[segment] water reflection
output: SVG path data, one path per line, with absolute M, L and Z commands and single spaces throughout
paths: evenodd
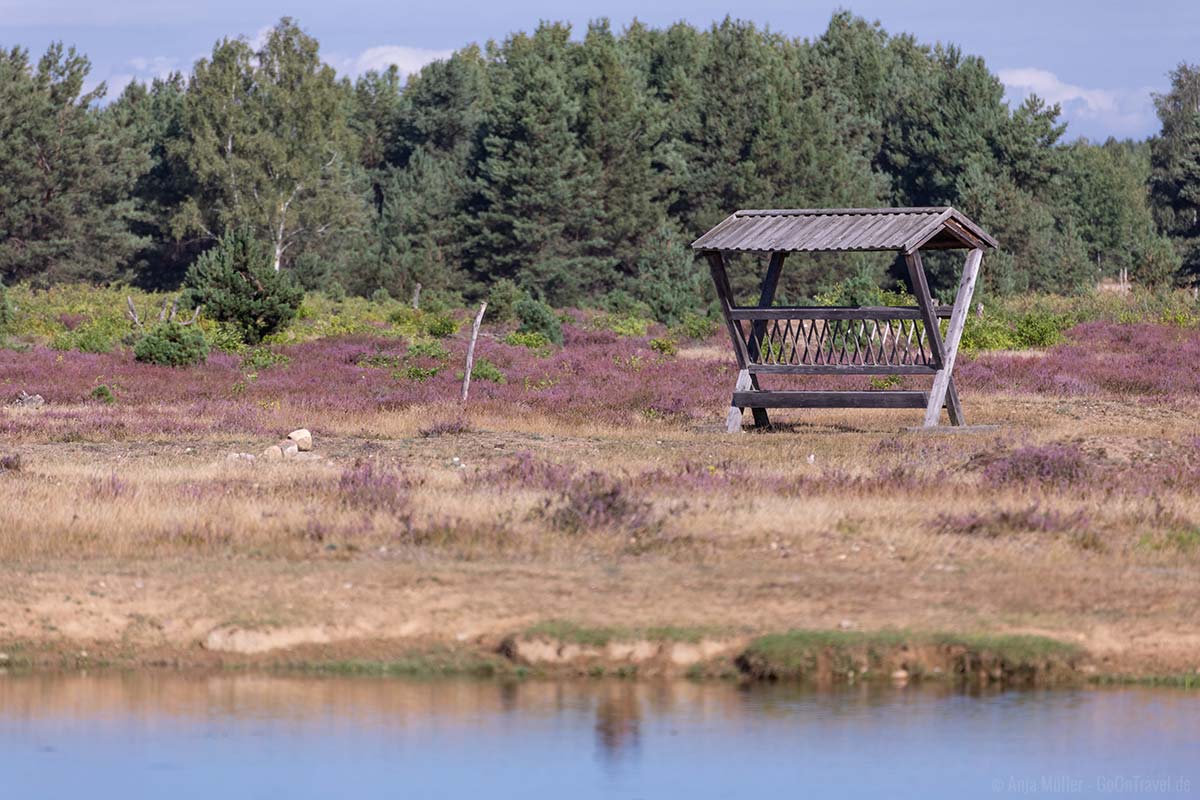
M 303 678 L 247 675 L 108 675 L 0 676 L 0 771 L 6 796 L 61 796 L 99 786 L 120 788 L 122 797 L 206 797 L 233 785 L 253 789 L 237 796 L 316 797 L 336 795 L 350 782 L 365 796 L 467 796 L 519 785 L 523 797 L 662 796 L 847 795 L 971 796 L 991 793 L 992 784 L 1027 788 L 1046 776 L 1093 782 L 1102 776 L 1167 775 L 1194 781 L 1186 785 L 1200 792 L 1200 693 L 1164 690 L 1098 690 L 961 694 L 939 684 L 896 688 L 862 685 L 822 693 L 793 687 L 680 682 L 497 682 Z

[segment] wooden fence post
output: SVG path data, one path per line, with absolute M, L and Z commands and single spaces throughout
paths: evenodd
M 486 301 L 482 302 L 479 310 L 474 320 L 466 356 L 466 363 L 461 392 L 461 400 L 464 404 L 468 398 L 469 387 L 474 360 L 474 351 L 483 316 L 487 305 Z

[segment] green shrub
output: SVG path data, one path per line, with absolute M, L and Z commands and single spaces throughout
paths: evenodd
M 996 350 L 1015 349 L 1017 346 L 1015 337 L 1011 328 L 1004 320 L 993 316 L 977 317 L 971 314 L 966 321 L 960 345 L 966 352 L 975 352 L 987 350 Z
M 436 376 L 440 372 L 440 367 L 423 367 L 416 365 L 409 365 L 395 373 L 398 377 L 402 377 L 417 382 L 422 383 L 427 380 Z
M 0 283 L 0 334 L 7 332 L 14 319 L 15 312 L 9 297 L 8 290 L 1 281 Z
M 634 315 L 603 314 L 595 318 L 592 323 L 594 327 L 605 329 L 624 337 L 638 338 L 646 336 L 651 322 L 650 320 Z
M 437 339 L 445 338 L 450 336 L 456 332 L 458 327 L 457 322 L 450 316 L 443 314 L 438 314 L 427 317 L 424 321 L 422 326 L 425 333 Z
M 187 326 L 174 322 L 169 321 L 158 323 L 141 337 L 134 347 L 134 353 L 137 361 L 176 367 L 201 363 L 206 360 L 208 352 L 208 344 L 202 332 L 194 326 Z
M 1018 318 L 1015 325 L 1014 336 L 1018 347 L 1026 348 L 1047 347 L 1057 343 L 1061 340 L 1063 331 L 1070 326 L 1071 321 L 1061 316 L 1037 311 L 1033 311 Z
M 384 305 L 392 303 L 392 298 L 388 290 L 382 286 L 373 291 L 369 298 L 372 303 Z
M 649 340 L 649 344 L 650 348 L 655 351 L 667 356 L 673 356 L 677 354 L 678 349 L 676 341 L 670 337 L 660 337 Z
M 242 337 L 241 329 L 232 323 L 206 320 L 201 322 L 205 337 L 211 348 L 222 352 L 234 354 L 243 352 L 248 348 Z
M 551 307 L 545 303 L 531 297 L 525 296 L 516 304 L 515 312 L 521 324 L 517 330 L 522 333 L 540 333 L 550 342 L 561 345 L 563 341 L 562 324 Z
M 264 370 L 279 365 L 285 365 L 290 362 L 290 357 L 272 350 L 266 347 L 259 346 L 247 350 L 242 357 L 241 366 L 243 370 L 257 371 Z
M 506 383 L 506 378 L 500 369 L 493 363 L 486 359 L 481 358 L 474 363 L 471 372 L 471 376 L 473 380 L 484 380 L 500 384 Z
M 716 331 L 717 325 L 716 321 L 707 316 L 699 315 L 689 311 L 682 318 L 679 324 L 672 329 L 673 335 L 694 340 L 704 340 L 713 336 Z
M 432 341 L 416 341 L 410 344 L 406 353 L 406 357 L 411 358 L 428 358 L 440 361 L 445 361 L 449 359 L 450 355 L 448 351 L 442 343 L 433 339 Z
M 102 319 L 81 324 L 73 330 L 68 330 L 55 334 L 51 342 L 51 348 L 58 350 L 72 350 L 88 353 L 110 353 L 118 346 L 129 331 L 127 324 L 119 320 L 114 323 L 111 319 Z
M 497 322 L 505 322 L 515 318 L 517 303 L 526 295 L 511 279 L 503 278 L 496 281 L 489 290 L 487 300 L 488 304 L 487 313 L 490 320 Z
M 113 404 L 116 400 L 115 396 L 111 389 L 106 385 L 101 384 L 95 387 L 90 393 L 91 398 L 106 404 Z
M 512 346 L 518 346 L 537 350 L 549 346 L 550 342 L 543 333 L 536 331 L 527 332 L 513 331 L 506 335 L 501 341 Z
M 295 316 L 303 299 L 303 291 L 288 274 L 274 270 L 268 250 L 246 228 L 227 233 L 216 246 L 200 255 L 188 270 L 185 279 L 188 300 L 193 307 L 202 306 L 207 317 L 237 325 L 246 344 L 258 344 L 264 337 L 283 329 Z

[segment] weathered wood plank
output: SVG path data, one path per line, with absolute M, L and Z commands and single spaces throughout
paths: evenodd
M 752 376 L 756 374 L 779 375 L 927 375 L 934 375 L 937 371 L 936 367 L 921 365 L 822 364 L 787 365 L 782 364 L 749 364 L 748 369 Z
M 977 248 L 970 251 L 966 259 L 944 345 L 944 353 L 941 366 L 936 375 L 930 393 L 924 423 L 926 427 L 936 426 L 949 388 L 950 380 L 970 305 L 983 254 L 982 249 Z
M 718 252 L 707 252 L 706 256 L 710 267 L 710 271 L 718 297 L 718 300 L 735 353 L 739 369 L 744 371 L 749 361 L 746 343 L 739 324 L 734 320 L 731 313 L 733 302 L 732 293 L 724 263 L 724 256 Z
M 737 408 L 755 406 L 770 408 L 885 408 L 889 409 L 926 408 L 928 393 L 920 391 L 734 391 L 733 406 Z M 737 421 L 740 428 L 740 413 Z
M 822 320 L 827 319 L 914 320 L 924 319 L 922 311 L 919 307 L 775 307 L 771 308 L 735 306 L 730 308 L 730 316 L 735 320 L 763 321 L 788 319 L 805 320 L 815 319 Z M 935 315 L 939 318 L 950 318 L 954 306 L 935 306 Z

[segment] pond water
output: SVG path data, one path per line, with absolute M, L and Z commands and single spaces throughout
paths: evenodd
M 0 797 L 236 798 L 424 797 L 619 798 L 892 797 L 951 798 L 1015 795 L 1123 796 L 1200 794 L 1200 691 L 1100 689 L 967 695 L 941 687 L 857 687 L 821 692 L 785 687 L 682 682 L 493 682 L 243 676 L 134 675 L 0 676 Z

